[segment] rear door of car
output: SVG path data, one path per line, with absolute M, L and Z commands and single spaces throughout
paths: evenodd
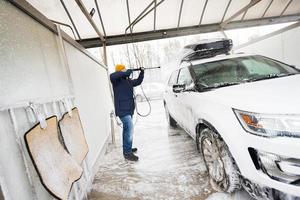
M 176 95 L 173 91 L 173 85 L 177 84 L 178 74 L 178 69 L 171 74 L 170 78 L 166 87 L 164 98 L 166 103 L 166 106 L 171 116 L 176 119 L 177 112 L 175 107 L 177 94 Z

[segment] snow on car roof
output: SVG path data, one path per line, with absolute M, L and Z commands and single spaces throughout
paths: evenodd
M 194 60 L 190 62 L 194 65 L 195 64 L 200 64 L 210 62 L 221 60 L 232 58 L 243 57 L 249 56 L 253 56 L 255 54 L 246 54 L 242 53 L 242 54 L 237 53 L 239 54 L 234 54 L 226 55 L 224 54 L 215 56 L 215 57 L 208 58 L 195 60 Z

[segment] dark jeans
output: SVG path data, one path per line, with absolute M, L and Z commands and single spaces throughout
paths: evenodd
M 132 117 L 131 115 L 127 115 L 119 118 L 122 122 L 123 126 L 123 133 L 122 131 L 123 139 L 123 154 L 128 154 L 132 153 L 132 149 L 133 133 L 133 126 Z

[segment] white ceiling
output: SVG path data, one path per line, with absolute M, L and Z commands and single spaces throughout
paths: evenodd
M 97 0 L 107 36 L 124 34 L 126 27 L 129 25 L 126 0 Z M 256 19 L 261 19 L 268 6 L 272 3 L 264 17 L 276 17 L 281 16 L 283 10 L 289 5 L 282 16 L 296 14 L 300 14 L 300 0 L 271 0 L 262 0 L 248 10 L 243 20 Z M 179 14 L 182 0 L 166 0 L 156 9 L 156 30 L 176 28 L 178 24 Z M 26 0 L 33 6 L 51 20 L 59 21 L 67 24 L 72 25 L 60 1 L 61 0 Z M 181 20 L 179 27 L 185 27 L 199 25 L 200 20 L 206 0 L 184 0 L 182 10 Z M 82 39 L 97 37 L 97 34 L 87 20 L 74 0 L 63 0 L 72 17 Z M 223 15 L 230 0 L 208 0 L 201 25 L 202 24 L 208 24 L 221 23 Z M 154 0 L 128 0 L 131 22 Z M 139 32 L 154 31 L 154 12 L 152 12 L 137 24 L 134 28 L 133 32 Z M 227 19 L 250 2 L 250 0 L 232 0 L 225 17 L 225 21 Z M 94 0 L 82 0 L 87 10 L 96 9 L 93 19 L 102 33 L 103 33 Z M 64 28 L 64 31 L 74 38 L 70 30 Z M 243 13 L 233 20 L 242 20 Z

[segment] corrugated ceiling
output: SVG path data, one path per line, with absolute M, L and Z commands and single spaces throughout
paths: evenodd
M 158 31 L 164 29 L 170 29 L 195 26 L 199 25 L 216 24 L 225 21 L 241 9 L 249 4 L 251 0 L 164 0 L 160 5 L 134 26 L 132 33 Z M 150 4 L 153 2 L 152 7 L 162 0 L 96 0 L 99 6 L 100 13 L 102 17 L 105 31 L 107 37 L 124 34 L 126 28 L 129 24 L 129 16 L 131 22 Z M 75 0 L 28 0 L 29 3 L 50 19 L 68 24 L 74 28 L 65 10 L 62 5 L 63 1 L 72 18 L 77 29 L 80 35 L 81 39 L 93 38 L 97 38 L 98 36 L 78 6 Z M 233 21 L 260 19 L 268 17 L 281 17 L 289 15 L 296 15 L 300 14 L 300 0 L 262 0 L 255 5 L 239 15 Z M 89 12 L 94 8 L 95 12 L 92 18 L 95 22 L 101 32 L 104 33 L 103 29 L 101 25 L 94 0 L 84 0 L 83 3 Z M 72 32 L 67 28 L 63 28 L 70 36 L 74 38 Z

